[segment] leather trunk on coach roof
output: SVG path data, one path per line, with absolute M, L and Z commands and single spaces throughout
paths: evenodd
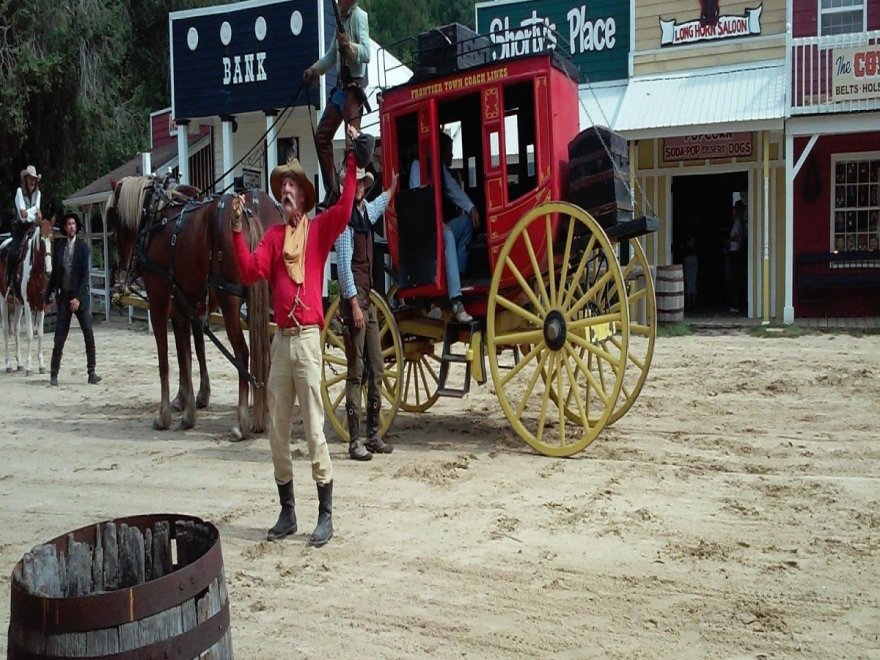
M 605 127 L 595 125 L 579 133 L 569 144 L 568 201 L 576 204 L 592 215 L 603 228 L 633 219 L 633 206 L 628 186 L 629 168 L 626 138 Z
M 421 74 L 438 74 L 443 75 L 492 62 L 493 44 L 489 39 L 458 23 L 452 23 L 418 34 L 418 67 Z

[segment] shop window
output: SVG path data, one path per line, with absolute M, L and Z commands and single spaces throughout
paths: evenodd
M 819 34 L 823 36 L 828 35 L 859 33 L 866 30 L 866 0 L 820 0 L 820 25 Z
M 880 154 L 872 154 L 867 157 L 844 156 L 833 160 L 834 181 L 832 203 L 832 249 L 836 252 L 846 252 L 860 250 L 880 251 Z

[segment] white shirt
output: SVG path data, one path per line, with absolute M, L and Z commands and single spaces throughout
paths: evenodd
M 17 220 L 22 222 L 33 223 L 36 221 L 36 214 L 40 207 L 41 199 L 40 189 L 36 189 L 29 200 L 27 198 L 22 190 L 19 186 L 16 193 L 15 200 L 17 215 Z M 28 201 L 31 202 L 31 207 L 27 206 Z M 23 218 L 21 211 L 26 212 Z

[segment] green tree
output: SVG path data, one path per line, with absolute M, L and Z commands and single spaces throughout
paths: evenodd
M 167 105 L 170 94 L 168 66 L 168 13 L 174 10 L 225 3 L 220 0 L 41 0 L 0 0 L 0 219 L 6 222 L 12 214 L 12 200 L 22 167 L 33 163 L 45 177 L 41 183 L 45 210 L 50 213 L 61 208 L 61 199 L 119 164 L 147 146 L 146 128 L 150 111 Z
M 400 0 L 360 0 L 360 4 L 370 15 L 370 28 L 372 38 L 405 62 L 410 60 L 409 54 L 414 50 L 418 34 L 432 27 L 457 22 L 473 29 L 475 24 L 475 0 L 423 0 L 419 2 Z

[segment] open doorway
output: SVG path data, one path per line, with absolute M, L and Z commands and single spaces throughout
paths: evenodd
M 672 185 L 673 219 L 672 254 L 674 263 L 683 265 L 685 283 L 686 313 L 704 314 L 708 313 L 745 314 L 747 310 L 747 246 L 746 235 L 748 231 L 748 172 L 733 173 L 681 176 L 674 177 Z

